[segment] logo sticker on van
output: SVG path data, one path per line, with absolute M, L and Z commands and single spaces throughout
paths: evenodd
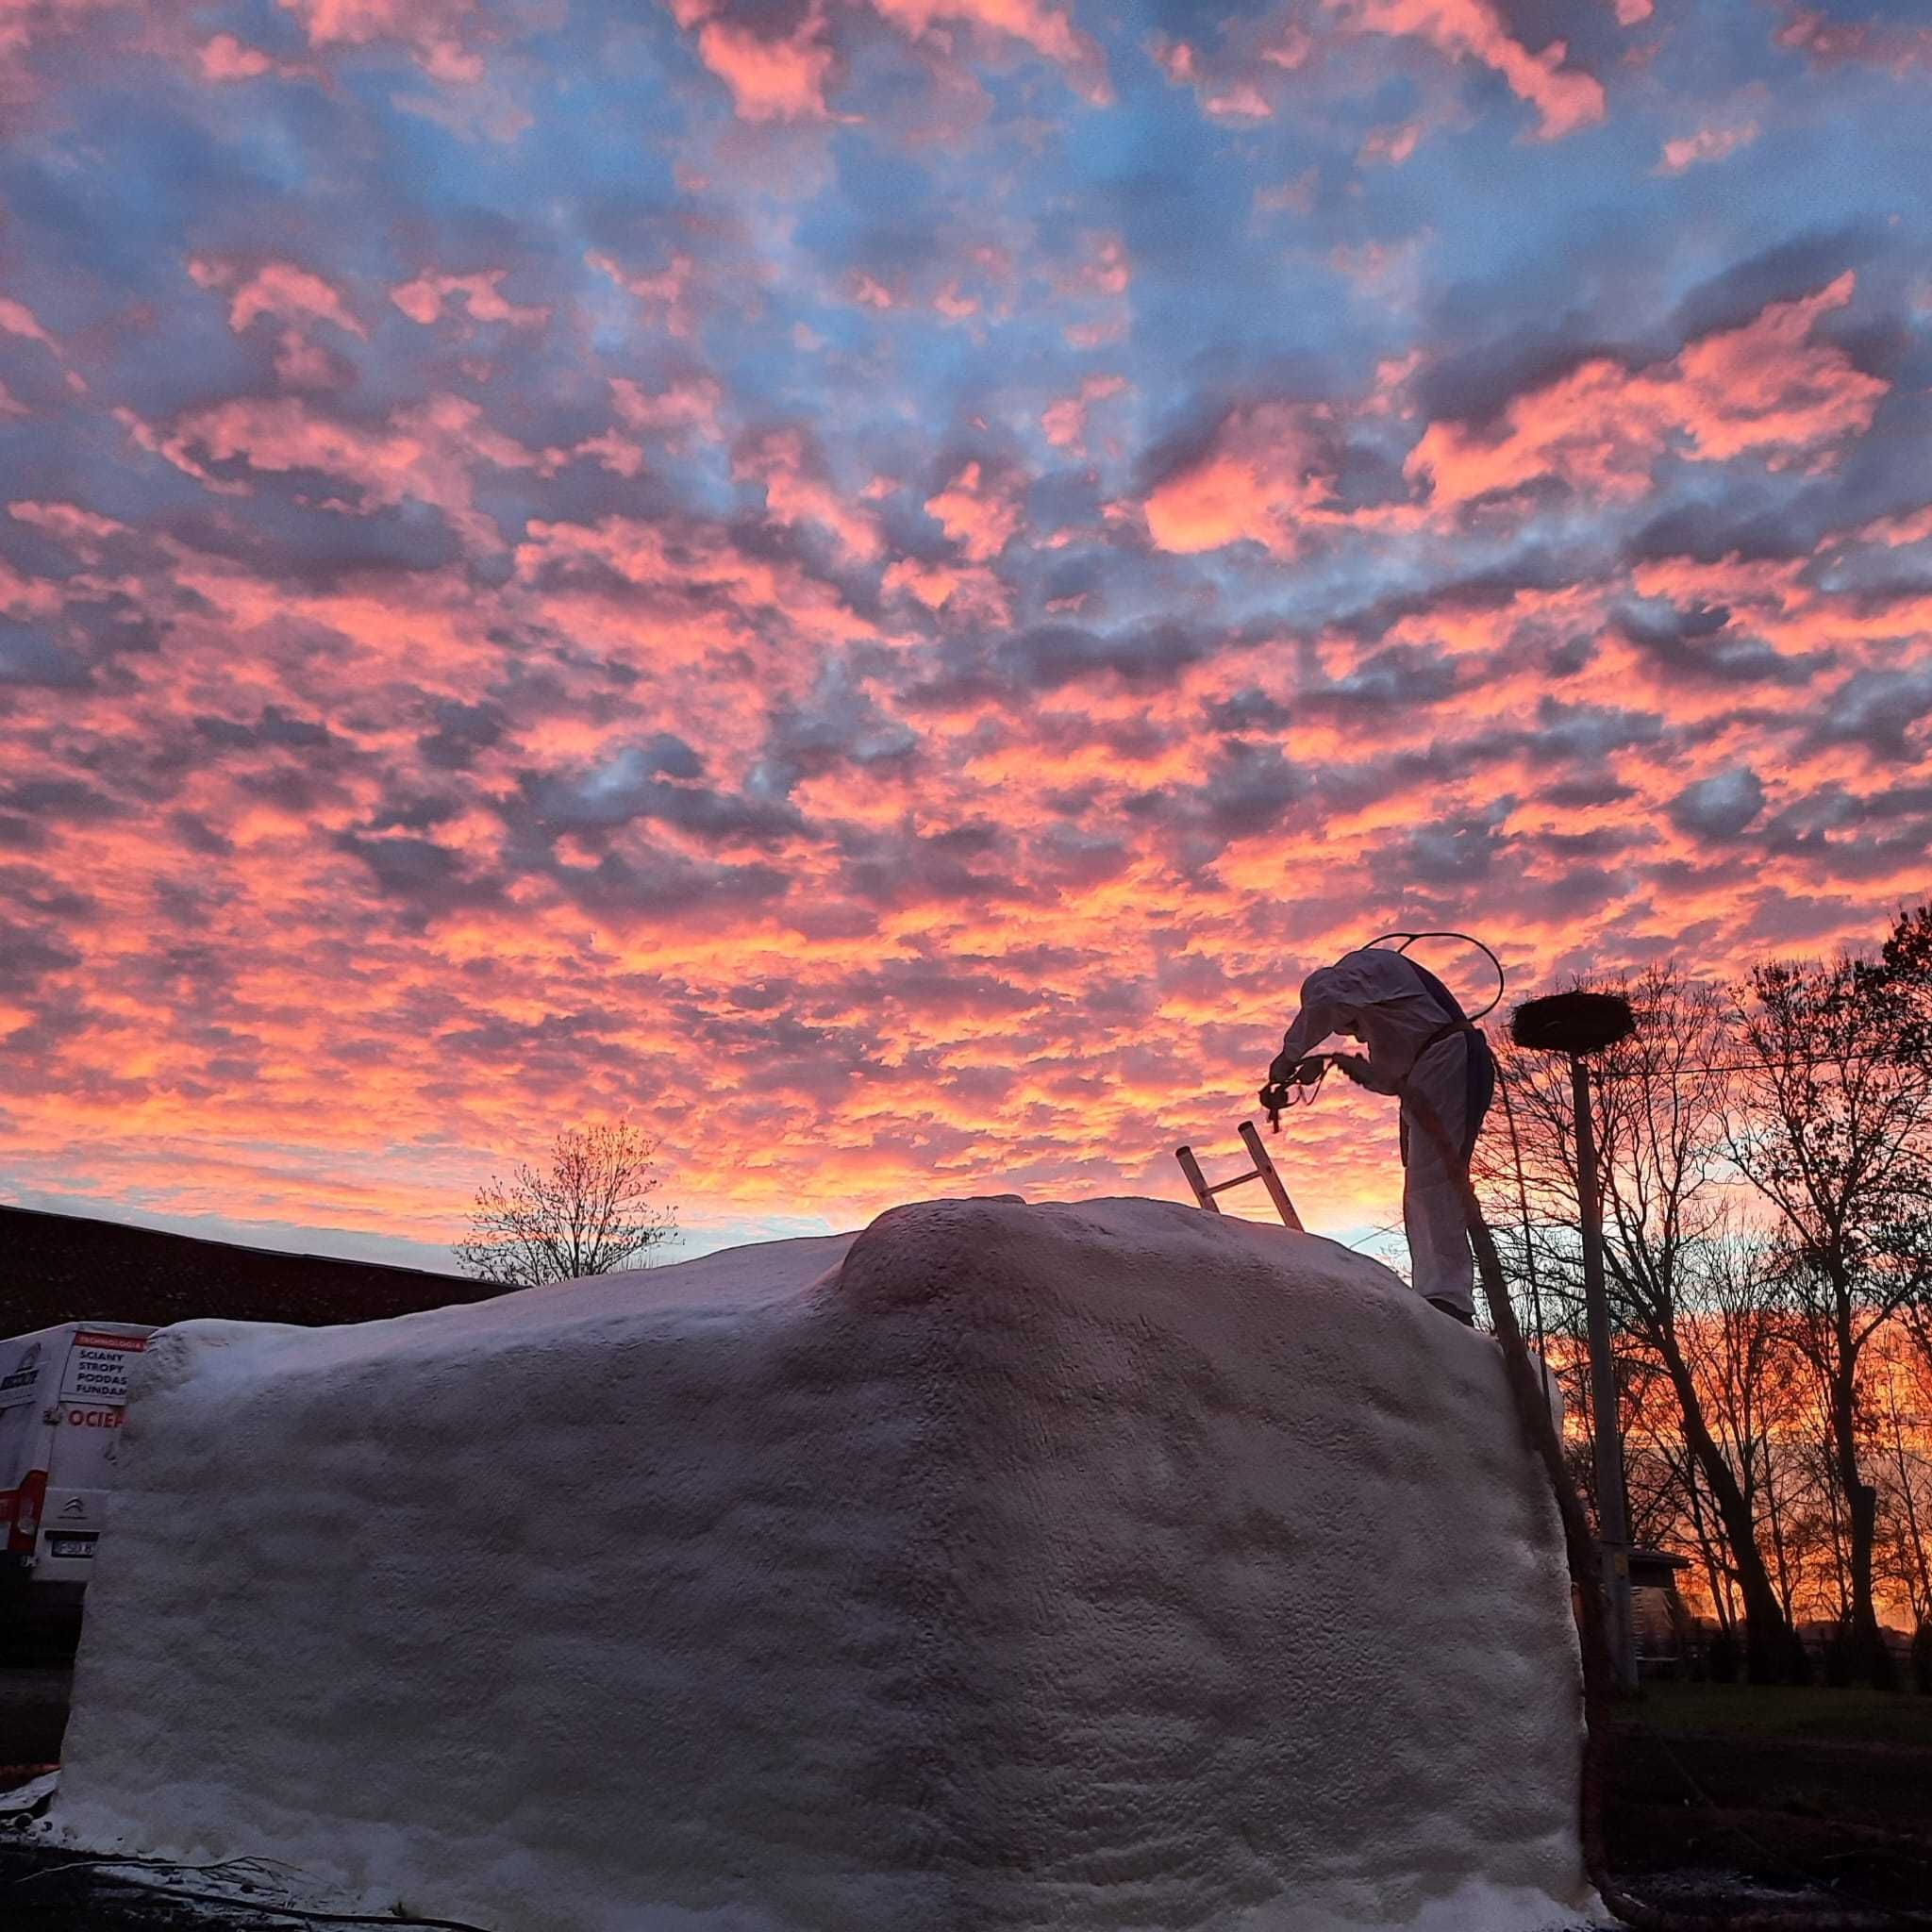
M 27 1345 L 11 1370 L 0 1377 L 0 1406 L 27 1399 L 39 1377 L 42 1349 L 38 1341 Z
M 83 1329 L 76 1333 L 69 1357 L 60 1394 L 61 1400 L 117 1405 L 125 1404 L 132 1357 L 145 1349 L 145 1337 L 106 1334 Z

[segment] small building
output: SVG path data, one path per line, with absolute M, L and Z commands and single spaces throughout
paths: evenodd
M 379 1263 L 279 1252 L 69 1214 L 0 1206 L 0 1338 L 27 1333 L 74 1320 L 128 1323 L 158 1327 L 190 1319 L 211 1318 L 321 1325 L 382 1319 L 438 1307 L 487 1300 L 504 1291 L 499 1285 L 463 1276 Z
M 1640 1676 L 1674 1676 L 1684 1674 L 1690 1653 L 1691 1622 L 1677 1587 L 1677 1574 L 1690 1566 L 1690 1558 L 1654 1548 L 1632 1548 L 1628 1558 L 1637 1662 Z

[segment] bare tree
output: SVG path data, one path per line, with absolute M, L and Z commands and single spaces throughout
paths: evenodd
M 1843 956 L 1826 964 L 1772 964 L 1754 971 L 1739 1019 L 1740 1108 L 1730 1147 L 1740 1170 L 1775 1211 L 1795 1314 L 1792 1334 L 1819 1376 L 1827 1421 L 1837 1505 L 1843 1512 L 1849 1596 L 1845 1610 L 1859 1674 L 1875 1675 L 1886 1663 L 1872 1594 L 1878 1494 L 1864 1467 L 1868 1423 L 1863 1374 L 1866 1346 L 1890 1318 L 1926 1291 L 1924 1227 L 1932 1200 L 1932 1084 L 1897 1056 L 1900 1014 L 1882 970 Z
M 1755 1450 L 1746 1409 L 1721 1403 L 1713 1415 L 1709 1396 L 1757 1369 L 1756 1361 L 1726 1360 L 1732 1342 L 1763 1343 L 1763 1325 L 1724 1320 L 1763 1305 L 1753 1277 L 1738 1272 L 1746 1257 L 1724 1242 L 1727 1213 L 1718 1180 L 1725 1154 L 1729 1033 L 1725 1004 L 1719 991 L 1662 964 L 1622 987 L 1639 1018 L 1636 1033 L 1606 1050 L 1598 1087 L 1609 1286 L 1624 1325 L 1667 1375 L 1676 1401 L 1687 1456 L 1722 1525 L 1729 1570 L 1742 1602 L 1752 1675 L 1780 1677 L 1788 1670 L 1790 1634 L 1757 1542 Z M 1696 1372 L 1716 1341 L 1720 1379 Z M 1744 1433 L 1724 1430 L 1724 1409 L 1746 1423 Z
M 1768 1291 L 1760 1275 L 1738 1273 L 1743 1257 L 1728 1235 L 1726 1132 L 1728 1016 L 1722 993 L 1663 963 L 1602 985 L 1628 998 L 1638 1018 L 1637 1032 L 1600 1056 L 1594 1091 L 1608 1295 L 1624 1347 L 1620 1368 L 1625 1427 L 1634 1433 L 1626 1469 L 1632 1509 L 1653 1523 L 1680 1507 L 1705 1557 L 1722 1615 L 1734 1587 L 1740 1605 L 1754 1677 L 1782 1676 L 1790 1662 L 1790 1630 L 1757 1540 L 1759 1443 L 1740 1383 L 1756 1374 L 1771 1332 L 1762 1319 Z M 1556 1057 L 1508 1052 L 1502 1063 L 1524 1155 L 1519 1196 L 1526 1227 L 1534 1200 L 1545 1226 L 1533 1261 L 1558 1305 L 1575 1296 L 1576 1159 L 1567 1069 Z M 1646 1369 L 1668 1386 L 1676 1414 L 1666 1417 L 1636 1385 Z M 1727 1358 L 1733 1345 L 1757 1352 L 1749 1360 Z
M 675 1233 L 675 1211 L 653 1200 L 660 1182 L 653 1158 L 658 1142 L 627 1121 L 564 1129 L 557 1139 L 547 1170 L 519 1163 L 508 1182 L 494 1175 L 478 1191 L 466 1237 L 453 1245 L 459 1263 L 473 1276 L 508 1286 L 527 1286 L 611 1272 L 634 1264 Z

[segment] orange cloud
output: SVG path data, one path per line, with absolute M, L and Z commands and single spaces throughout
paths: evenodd
M 1205 451 L 1150 491 L 1143 506 L 1149 533 L 1158 547 L 1178 554 L 1201 553 L 1241 541 L 1256 541 L 1279 557 L 1292 556 L 1301 548 L 1301 525 L 1330 513 L 1335 463 L 1328 442 L 1329 412 L 1318 406 L 1264 401 L 1236 408 L 1223 419 Z

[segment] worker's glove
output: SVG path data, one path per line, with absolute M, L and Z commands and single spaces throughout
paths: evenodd
M 1322 1078 L 1328 1063 L 1329 1056 L 1315 1054 L 1293 1059 L 1279 1055 L 1271 1065 L 1269 1084 L 1259 1090 L 1258 1100 L 1268 1116 L 1271 1130 L 1278 1129 L 1280 1112 L 1291 1102 L 1292 1089 L 1312 1087 Z
M 1269 1087 L 1309 1086 L 1319 1080 L 1326 1066 L 1329 1057 L 1322 1054 L 1312 1054 L 1292 1058 L 1284 1053 L 1277 1055 L 1268 1070 Z
M 1352 1082 L 1359 1086 L 1368 1085 L 1369 1061 L 1361 1056 L 1339 1053 L 1327 1057 L 1329 1065 L 1341 1074 Z

